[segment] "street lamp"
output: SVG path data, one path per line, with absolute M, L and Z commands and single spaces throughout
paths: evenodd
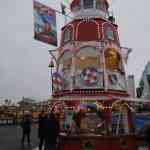
M 54 63 L 52 57 L 48 67 L 50 68 L 51 78 L 51 88 L 53 92 L 53 87 L 52 74 L 52 70 L 54 67 Z

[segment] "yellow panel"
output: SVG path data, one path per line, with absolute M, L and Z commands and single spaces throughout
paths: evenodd
M 119 68 L 120 58 L 118 53 L 113 49 L 108 49 L 105 53 L 105 60 L 106 68 L 112 70 L 116 70 L 117 69 L 118 71 Z
M 91 57 L 81 58 L 83 57 L 79 58 L 80 57 L 77 58 L 76 56 L 75 62 L 76 68 L 81 69 L 85 69 L 83 68 L 90 67 L 99 68 L 100 66 L 100 59 L 99 61 L 98 57 Z

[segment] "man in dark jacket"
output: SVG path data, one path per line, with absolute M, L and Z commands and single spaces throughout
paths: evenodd
M 145 133 L 146 141 L 148 145 L 149 150 L 150 150 L 150 124 L 146 125 Z
M 45 149 L 48 150 L 56 150 L 57 138 L 58 138 L 59 130 L 60 130 L 59 123 L 56 119 L 54 114 L 52 113 L 51 113 L 48 118 L 47 120 L 46 127 L 45 143 Z
M 39 144 L 39 150 L 42 150 L 42 147 L 45 141 L 45 137 L 46 131 L 45 132 L 46 125 L 47 117 L 44 111 L 43 110 L 39 116 L 39 120 L 38 124 L 39 126 L 38 130 Z
M 23 119 L 21 123 L 22 131 L 22 141 L 21 139 L 22 146 L 24 146 L 24 142 L 25 138 L 27 138 L 28 144 L 28 146 L 31 146 L 30 138 L 31 128 L 31 116 L 29 114 L 25 114 L 25 117 L 24 115 Z

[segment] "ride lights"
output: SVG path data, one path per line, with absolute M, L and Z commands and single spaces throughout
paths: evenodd
M 104 106 L 103 110 L 105 111 L 103 112 L 111 112 L 112 111 L 112 107 L 110 106 Z

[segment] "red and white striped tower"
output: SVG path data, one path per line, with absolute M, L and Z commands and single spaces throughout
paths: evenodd
M 57 72 L 53 74 L 53 98 L 57 100 L 66 100 L 69 105 L 75 105 L 81 102 L 89 100 L 98 101 L 104 101 L 105 105 L 113 103 L 116 100 L 120 100 L 125 99 L 129 97 L 127 90 L 127 86 L 126 81 L 124 65 L 124 58 L 120 44 L 118 33 L 118 27 L 115 23 L 114 17 L 109 15 L 109 5 L 107 0 L 73 0 L 70 6 L 71 10 L 73 14 L 73 19 L 61 29 L 61 38 L 60 47 L 56 50 L 58 50 L 57 64 Z

